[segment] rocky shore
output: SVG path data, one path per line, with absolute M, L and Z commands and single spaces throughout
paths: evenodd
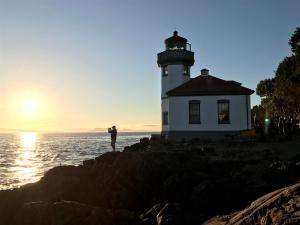
M 242 210 L 232 214 L 224 216 L 219 216 L 211 219 L 204 224 L 207 225 L 220 225 L 251 224 L 257 224 L 266 225 L 271 224 L 296 225 L 300 224 L 300 183 L 284 188 L 283 188 L 270 193 L 252 202 L 250 206 Z
M 112 152 L 84 162 L 79 166 L 62 166 L 54 168 L 47 172 L 39 182 L 23 186 L 17 189 L 0 191 L 0 225 L 75 225 L 79 224 L 92 225 L 132 225 L 145 224 L 150 225 L 161 224 L 202 224 L 207 220 L 206 224 L 271 224 L 274 218 L 286 218 L 279 224 L 300 224 L 299 213 L 299 197 L 300 183 L 288 188 L 282 188 L 297 183 L 300 179 L 300 138 L 296 137 L 292 142 L 261 143 L 253 140 L 227 140 L 220 142 L 213 142 L 201 140 L 194 140 L 187 143 L 172 143 L 167 141 L 142 139 L 140 143 L 125 148 L 123 152 Z M 246 209 L 239 211 L 257 198 L 259 198 Z M 229 216 L 214 216 L 227 214 Z

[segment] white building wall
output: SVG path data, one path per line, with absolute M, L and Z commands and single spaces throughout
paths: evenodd
M 247 109 L 248 111 L 248 129 L 252 129 L 251 118 L 251 101 L 250 103 L 251 100 L 250 95 L 246 95 L 248 96 L 244 96 L 248 99 L 246 100 L 247 102 L 246 103 L 248 107 Z
M 191 96 L 187 97 L 183 96 L 175 97 L 169 97 L 169 125 L 162 131 L 237 131 L 249 129 L 251 128 L 250 103 L 250 97 L 243 95 L 234 95 L 230 96 Z M 229 100 L 230 124 L 218 124 L 218 100 Z M 201 124 L 189 124 L 189 100 L 200 100 L 200 116 Z M 248 124 L 247 121 L 247 109 L 248 111 Z
M 167 76 L 162 76 L 162 80 L 161 85 L 162 83 L 162 88 L 161 97 L 167 97 L 166 92 L 190 80 L 190 76 L 183 75 L 184 73 L 184 65 L 169 65 L 167 66 L 168 74 Z
M 170 113 L 169 110 L 169 99 L 167 98 L 162 98 L 161 105 L 161 122 L 163 122 L 163 112 L 167 112 Z M 162 131 L 167 131 L 169 130 L 170 118 L 170 114 L 169 117 L 168 125 L 166 125 L 162 124 Z

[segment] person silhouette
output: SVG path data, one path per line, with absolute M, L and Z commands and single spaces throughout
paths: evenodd
M 115 146 L 117 135 L 117 131 L 116 126 L 112 126 L 112 128 L 108 128 L 108 133 L 112 134 L 111 135 L 111 145 L 114 152 L 115 150 Z

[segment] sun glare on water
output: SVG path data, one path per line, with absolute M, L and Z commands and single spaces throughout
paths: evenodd
M 23 110 L 28 113 L 33 113 L 37 111 L 38 109 L 38 105 L 36 101 L 32 100 L 26 100 L 25 102 L 24 100 L 23 106 Z
M 12 179 L 14 180 L 18 180 L 19 184 L 22 185 L 27 183 L 31 183 L 36 181 L 40 178 L 38 174 L 40 169 L 39 168 L 37 162 L 39 161 L 38 154 L 36 147 L 37 143 L 37 133 L 33 132 L 23 132 L 21 133 L 20 134 L 20 146 L 17 152 L 16 151 L 16 156 L 17 156 L 15 160 L 14 166 L 12 169 Z

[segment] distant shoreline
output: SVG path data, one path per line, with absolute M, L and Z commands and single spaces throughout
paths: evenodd
M 21 131 L 21 130 L 19 131 L 0 131 L 0 135 L 3 134 L 13 134 L 29 132 L 44 134 L 95 134 L 105 134 L 108 132 L 102 131 L 48 131 L 50 132 L 44 131 L 31 131 L 27 130 Z M 158 131 L 118 131 L 118 134 L 126 134 L 130 133 L 139 134 L 150 134 L 148 133 L 155 134 L 160 134 L 160 132 Z

